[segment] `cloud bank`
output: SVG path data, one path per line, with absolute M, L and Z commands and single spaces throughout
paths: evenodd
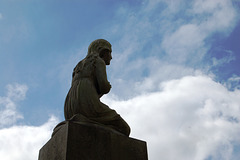
M 161 91 L 141 95 L 125 101 L 112 100 L 114 99 L 106 97 L 102 100 L 111 106 L 116 108 L 119 113 L 127 120 L 132 128 L 132 136 L 146 140 L 148 144 L 149 159 L 155 160 L 160 159 L 168 160 L 172 159 L 185 160 L 201 160 L 210 158 L 214 160 L 225 159 L 238 159 L 239 153 L 235 152 L 233 148 L 240 146 L 240 139 L 238 135 L 240 134 L 240 124 L 239 120 L 240 114 L 240 90 L 230 91 L 221 84 L 214 81 L 206 75 L 197 75 L 195 76 L 186 76 L 180 79 L 176 79 L 160 83 Z
M 7 90 L 6 96 L 0 97 L 0 155 L 1 159 L 8 160 L 30 160 L 37 159 L 39 150 L 47 141 L 50 137 L 52 132 L 53 127 L 58 123 L 58 119 L 52 115 L 46 123 L 40 126 L 16 125 L 17 121 L 24 118 L 17 108 L 21 106 L 19 106 L 18 102 L 24 100 L 29 86 L 22 84 L 10 84 L 6 86 Z
M 8 160 L 37 160 L 38 158 L 38 154 L 41 147 L 49 140 L 52 133 L 53 126 L 54 128 L 58 121 L 53 115 L 46 123 L 40 126 L 30 126 L 26 125 L 18 126 L 13 126 L 8 128 L 0 129 L 0 155 L 1 159 Z
M 240 94 L 240 90 L 230 91 L 223 85 L 214 81 L 206 75 L 197 75 L 193 76 L 186 76 L 179 79 L 175 79 L 159 83 L 159 91 L 146 93 L 124 101 L 116 99 L 116 97 L 106 96 L 102 98 L 103 102 L 116 109 L 129 124 L 132 129 L 131 136 L 147 141 L 148 145 L 149 159 L 157 160 L 160 156 L 161 159 L 200 160 L 210 158 L 214 160 L 223 159 L 237 159 L 240 153 L 235 151 L 236 147 L 240 146 L 240 126 L 239 122 L 240 112 L 240 102 L 239 98 Z M 23 159 L 37 159 L 39 149 L 45 144 L 50 137 L 53 127 L 58 123 L 58 119 L 51 117 L 46 123 L 40 126 L 29 126 L 25 125 L 8 127 L 0 130 L 0 143 L 2 144 L 0 150 L 0 156 L 7 160 L 14 159 L 18 160 Z M 12 93 L 8 95 L 16 95 Z M 11 149 L 11 154 L 8 153 Z

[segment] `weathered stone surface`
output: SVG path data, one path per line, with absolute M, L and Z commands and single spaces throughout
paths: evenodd
M 61 127 L 54 135 L 41 149 L 39 153 L 39 160 L 147 160 L 147 153 L 146 142 L 128 137 L 120 134 L 109 129 L 98 125 L 90 124 L 78 124 L 69 122 L 61 126 Z

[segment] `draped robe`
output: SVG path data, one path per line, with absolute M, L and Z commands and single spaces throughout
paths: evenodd
M 129 136 L 130 132 L 130 128 L 128 125 L 116 111 L 110 108 L 106 105 L 100 101 L 100 97 L 104 94 L 109 93 L 111 86 L 107 79 L 106 68 L 105 62 L 100 58 L 98 54 L 91 54 L 78 63 L 74 70 L 72 80 L 72 84 L 65 101 L 64 110 L 64 114 L 66 121 L 76 116 L 83 116 L 91 121 L 98 123 L 111 128 L 125 135 Z

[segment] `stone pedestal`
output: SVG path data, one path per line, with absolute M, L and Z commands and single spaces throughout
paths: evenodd
M 146 142 L 131 138 L 125 136 L 103 127 L 97 125 L 87 124 L 79 124 L 68 122 L 62 126 L 46 144 L 40 149 L 39 156 L 39 160 L 147 160 L 147 153 Z

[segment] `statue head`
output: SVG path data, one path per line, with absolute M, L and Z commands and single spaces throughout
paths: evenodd
M 102 39 L 99 39 L 95 40 L 89 45 L 88 50 L 88 55 L 94 54 L 98 54 L 105 62 L 106 65 L 109 65 L 112 58 L 111 53 L 112 52 L 111 45 L 107 40 Z
M 89 45 L 88 50 L 88 54 L 90 54 L 94 52 L 96 53 L 97 51 L 98 55 L 102 50 L 110 50 L 108 51 L 112 52 L 111 45 L 107 40 L 102 39 L 98 39 L 96 40 L 95 40 Z

